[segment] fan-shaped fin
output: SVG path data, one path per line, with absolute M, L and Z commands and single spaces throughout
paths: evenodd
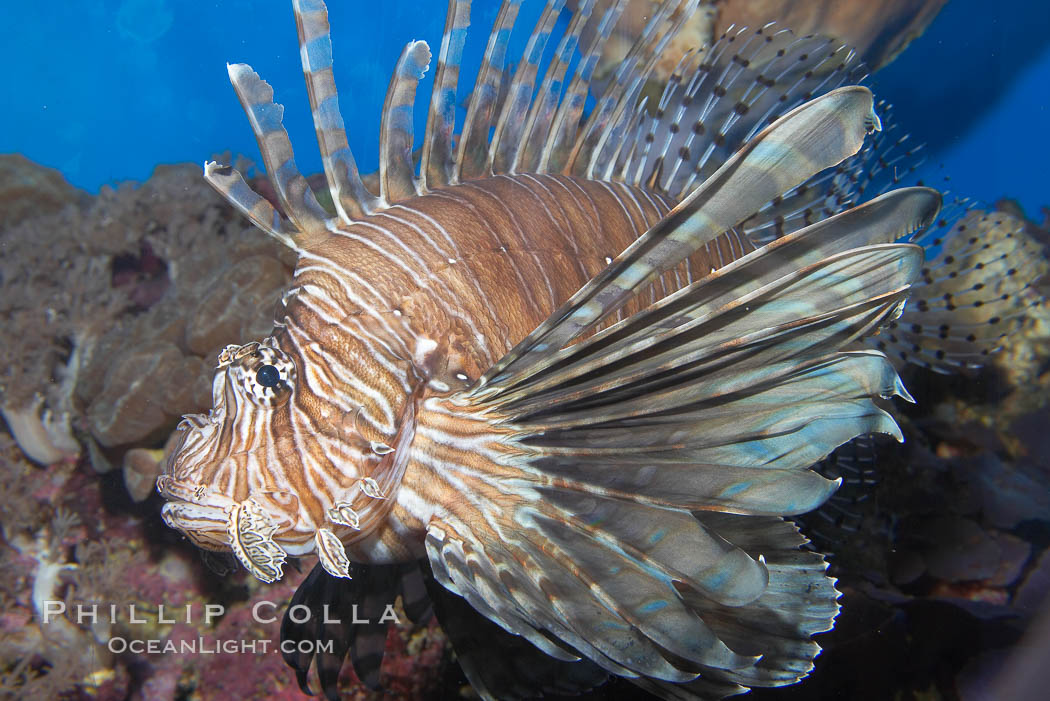
M 479 613 L 462 598 L 450 592 L 431 577 L 427 581 L 427 590 L 434 602 L 435 613 L 442 628 L 455 649 L 458 661 L 472 687 L 482 698 L 512 701 L 535 698 L 541 695 L 577 695 L 602 684 L 608 679 L 608 673 L 587 660 L 564 661 L 545 654 L 519 636 L 512 635 Z
M 677 336 L 697 348 L 716 345 L 716 337 L 736 346 L 732 330 L 721 328 L 709 337 L 696 333 L 696 326 L 711 309 L 724 314 L 734 306 L 751 309 L 765 298 L 777 297 L 782 305 L 790 297 L 787 289 L 774 284 L 788 267 L 800 271 L 834 265 L 837 258 L 861 247 L 883 245 L 930 224 L 936 217 L 940 198 L 935 191 L 923 188 L 908 188 L 891 193 L 791 235 L 727 265 L 716 273 L 665 298 L 645 311 L 563 351 L 553 358 L 554 370 L 522 376 L 522 389 L 508 380 L 496 395 L 503 402 L 512 404 L 521 412 L 539 411 L 535 398 L 541 389 L 548 401 L 584 397 L 598 388 L 594 383 L 580 382 L 591 370 L 591 359 L 600 357 L 603 364 L 614 360 L 622 366 L 620 382 L 634 381 L 632 356 L 653 363 L 660 349 L 672 348 L 678 363 L 686 347 L 669 343 Z M 862 300 L 871 290 L 853 287 L 840 278 L 832 293 L 844 299 Z M 897 256 L 891 248 L 861 264 L 868 268 L 863 280 L 873 283 L 878 274 L 877 261 L 884 255 Z M 801 299 L 821 305 L 808 295 L 818 294 L 817 287 L 805 284 Z M 550 394 L 559 384 L 571 387 L 571 393 Z M 601 389 L 610 390 L 613 377 L 603 375 Z M 815 276 L 812 282 L 823 286 L 830 279 Z M 755 365 L 759 357 L 744 357 L 739 360 Z M 785 322 L 807 318 L 800 312 L 796 317 L 785 316 Z M 531 405 L 522 398 L 527 395 L 534 397 Z
M 678 263 L 784 190 L 857 152 L 866 134 L 877 125 L 870 92 L 858 86 L 836 90 L 795 109 L 759 134 L 664 219 L 647 232 L 514 349 L 481 379 L 480 386 L 504 384 L 511 373 L 529 374 L 559 348 L 623 305 L 639 288 Z M 527 364 L 515 366 L 527 357 Z
M 720 534 L 754 557 L 762 556 L 769 575 L 769 584 L 763 596 L 750 604 L 733 608 L 721 607 L 687 590 L 681 592 L 686 603 L 737 649 L 763 652 L 763 658 L 753 666 L 742 670 L 703 669 L 701 679 L 681 686 L 650 680 L 635 680 L 637 685 L 666 699 L 717 699 L 744 691 L 746 687 L 778 686 L 796 681 L 810 671 L 819 648 L 810 638 L 813 634 L 830 630 L 839 607 L 833 580 L 825 575 L 826 564 L 818 554 L 799 550 L 806 541 L 791 524 L 777 518 L 743 517 L 727 514 L 697 513 L 697 517 L 704 527 Z

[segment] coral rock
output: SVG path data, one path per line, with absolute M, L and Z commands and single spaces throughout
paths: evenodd
M 0 159 L 0 232 L 24 219 L 57 212 L 67 205 L 81 202 L 87 198 L 87 193 L 70 185 L 59 171 L 33 162 L 19 154 L 1 154 Z
M 776 21 L 778 26 L 790 28 L 798 35 L 821 34 L 839 39 L 858 51 L 864 61 L 876 69 L 893 60 L 911 41 L 920 36 L 947 0 L 882 0 L 878 3 L 867 0 L 809 0 L 803 3 L 792 0 L 721 0 L 713 4 L 718 8 L 717 34 L 724 32 L 732 25 L 754 27 L 762 26 L 771 21 Z

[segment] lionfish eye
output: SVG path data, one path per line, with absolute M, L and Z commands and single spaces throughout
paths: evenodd
M 294 361 L 279 348 L 259 343 L 255 343 L 237 348 L 230 355 L 233 359 L 228 370 L 235 387 L 254 404 L 261 407 L 274 407 L 282 404 L 288 400 L 294 390 L 297 380 L 297 371 Z M 251 352 L 236 352 L 246 349 Z
M 275 388 L 280 384 L 281 380 L 280 372 L 274 365 L 267 364 L 260 366 L 256 374 L 256 381 L 261 385 L 265 387 Z

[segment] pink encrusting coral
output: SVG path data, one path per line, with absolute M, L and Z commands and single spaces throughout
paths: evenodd
M 43 469 L 29 464 L 9 437 L 0 432 L 0 477 L 16 499 L 0 500 L 0 567 L 10 574 L 0 582 L 0 697 L 25 699 L 90 698 L 103 701 L 191 698 L 203 701 L 248 698 L 303 699 L 278 649 L 280 617 L 299 581 L 294 575 L 278 586 L 265 586 L 242 572 L 219 574 L 209 569 L 194 548 L 171 537 L 152 510 L 143 511 L 113 504 L 119 484 L 65 461 Z M 441 673 L 446 641 L 435 624 L 414 626 L 402 614 L 388 636 L 383 693 L 370 691 L 349 673 L 340 684 L 350 699 L 427 699 Z M 222 606 L 222 614 L 207 615 L 208 606 Z

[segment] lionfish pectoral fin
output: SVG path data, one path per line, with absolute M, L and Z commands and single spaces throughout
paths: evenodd
M 441 628 L 452 644 L 459 664 L 474 690 L 484 699 L 526 699 L 549 695 L 578 695 L 599 686 L 608 679 L 608 673 L 587 660 L 569 661 L 553 658 L 543 653 L 519 636 L 511 635 L 474 609 L 463 599 L 443 587 L 431 576 L 426 576 L 425 585 Z
M 250 498 L 228 508 L 229 519 L 227 528 L 232 551 L 246 569 L 259 579 L 268 583 L 274 582 L 282 577 L 287 554 L 273 539 L 273 533 L 277 530 L 277 525 L 258 503 Z
M 927 189 L 901 190 L 746 253 L 709 275 L 588 338 L 581 338 L 654 279 L 781 192 L 854 152 L 873 123 L 869 92 L 849 87 L 805 105 L 773 124 L 501 360 L 475 388 L 449 399 L 448 413 L 459 412 L 459 431 L 478 434 L 441 442 L 442 475 L 453 487 L 428 526 L 426 548 L 435 579 L 494 622 L 559 659 L 587 658 L 605 670 L 649 685 L 684 684 L 710 695 L 790 683 L 807 674 L 818 649 L 809 636 L 832 626 L 838 596 L 819 556 L 798 551 L 804 541 L 782 517 L 811 510 L 825 501 L 840 484 L 808 469 L 837 446 L 863 433 L 900 434 L 898 426 L 874 400 L 904 392 L 894 368 L 880 352 L 844 350 L 894 315 L 923 266 L 921 247 L 891 242 L 930 223 L 940 207 L 939 194 Z
M 819 554 L 800 549 L 807 541 L 790 522 L 775 517 L 755 517 L 707 512 L 697 514 L 697 518 L 706 526 L 724 535 L 753 556 L 762 555 L 771 580 L 766 594 L 756 603 L 725 612 L 691 591 L 682 591 L 683 598 L 733 649 L 761 651 L 764 655 L 757 664 L 746 670 L 704 676 L 692 682 L 676 685 L 656 680 L 638 679 L 635 684 L 660 697 L 678 699 L 716 699 L 743 692 L 748 687 L 769 687 L 789 684 L 808 674 L 820 649 L 810 636 L 831 629 L 839 609 L 834 580 L 825 575 L 827 564 Z
M 796 108 L 759 133 L 671 212 L 641 237 L 486 373 L 480 382 L 479 391 L 498 392 L 511 374 L 524 372 L 521 363 L 527 358 L 530 365 L 544 364 L 567 342 L 591 328 L 629 301 L 639 290 L 703 246 L 742 221 L 778 195 L 857 152 L 873 124 L 873 101 L 870 91 L 857 85 L 837 89 Z

